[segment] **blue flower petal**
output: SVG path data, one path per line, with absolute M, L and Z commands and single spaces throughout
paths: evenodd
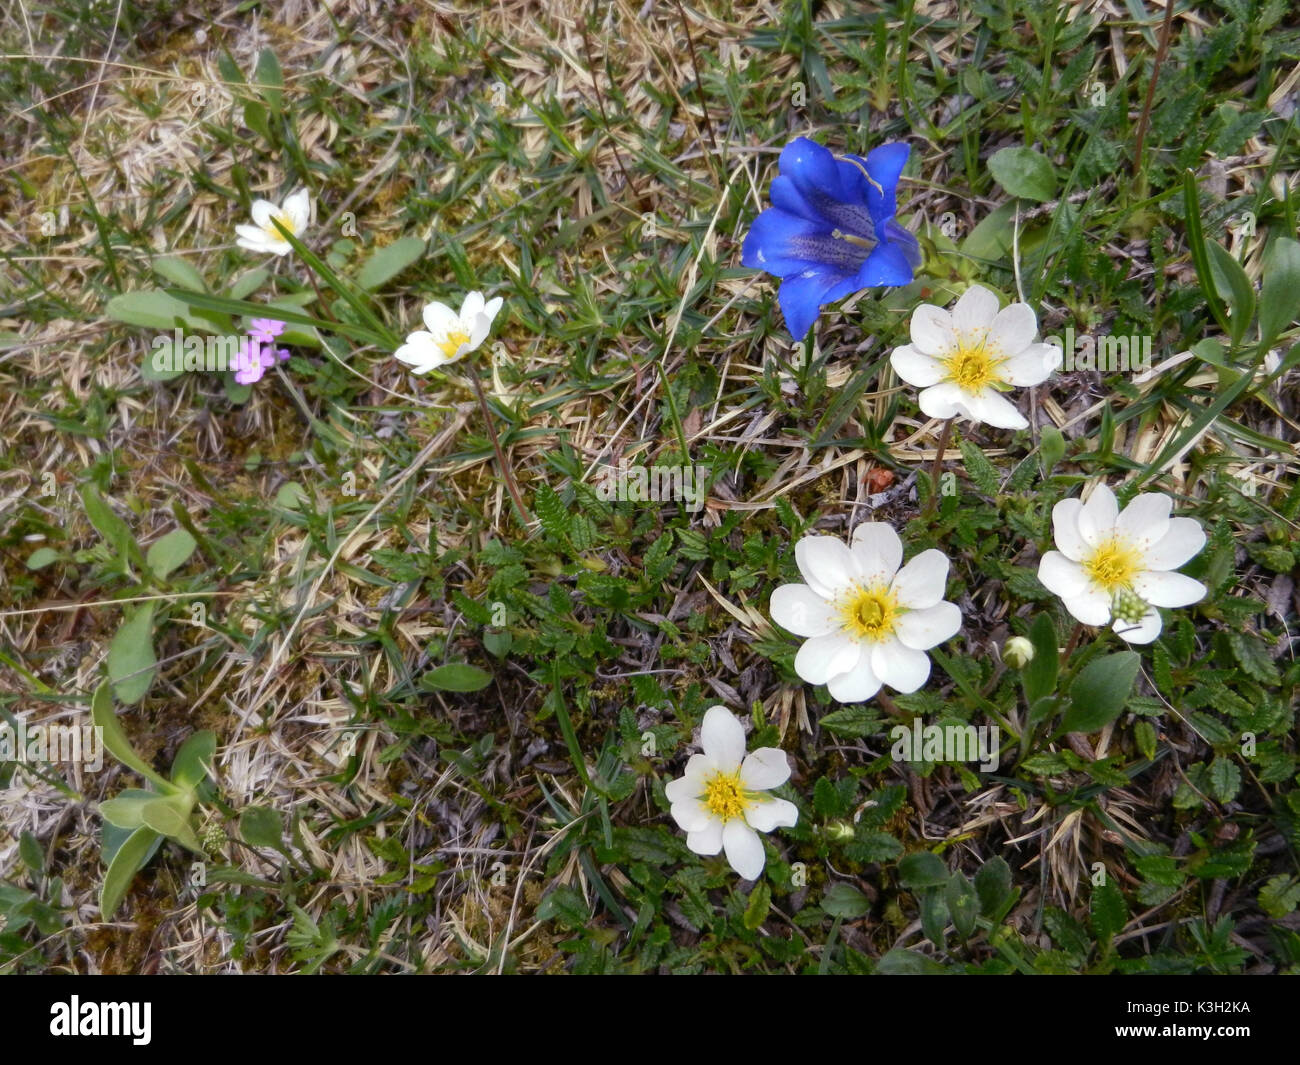
M 855 280 L 858 288 L 894 286 L 896 287 L 910 284 L 913 279 L 913 270 L 905 254 L 897 245 L 886 243 L 877 246 L 868 256 Z
M 856 274 L 868 254 L 868 249 L 831 236 L 829 227 L 822 221 L 814 221 L 778 208 L 769 208 L 756 218 L 743 243 L 742 265 L 783 277 L 811 266 L 829 267 L 846 276 Z
M 913 270 L 919 269 L 922 263 L 922 254 L 916 237 L 895 220 L 891 219 L 886 225 L 884 231 L 886 240 L 899 248 L 903 253 Z
M 777 297 L 789 332 L 797 340 L 802 340 L 817 318 L 820 307 L 833 302 L 860 290 L 863 286 L 858 279 L 858 273 L 844 274 L 827 268 L 809 267 L 784 278 Z
M 814 221 L 821 221 L 849 233 L 868 239 L 875 239 L 875 227 L 867 205 L 865 176 L 851 163 L 836 159 L 828 149 L 807 138 L 798 137 L 783 149 L 780 159 L 780 176 L 773 181 L 769 195 L 774 206 Z
M 896 191 L 899 178 L 910 153 L 910 147 L 902 141 L 879 146 L 869 153 L 866 160 L 867 169 L 871 177 L 881 188 L 867 182 L 867 204 L 871 217 L 879 223 L 897 214 Z

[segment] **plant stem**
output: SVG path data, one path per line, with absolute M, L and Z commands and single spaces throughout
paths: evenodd
M 531 523 L 532 518 L 521 497 L 513 475 L 507 463 L 494 427 L 490 410 L 480 382 L 476 374 L 471 373 L 470 378 L 473 384 L 502 476 L 521 518 L 526 524 Z
M 1063 661 L 1067 661 L 1075 649 L 1081 636 L 1084 626 L 1082 622 L 1076 624 L 1062 656 Z
M 940 481 L 943 461 L 950 438 L 955 417 L 946 420 L 941 431 L 931 472 L 932 488 L 932 494 L 927 506 L 928 511 L 937 508 L 940 495 Z
M 1165 10 L 1158 47 L 1137 130 L 1134 161 L 1135 171 L 1139 176 L 1140 186 L 1145 196 L 1146 183 L 1143 156 L 1147 130 L 1157 81 L 1168 51 L 1174 10 L 1174 0 L 1165 0 Z

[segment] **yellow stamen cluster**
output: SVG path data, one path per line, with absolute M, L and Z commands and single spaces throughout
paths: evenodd
M 1085 571 L 1094 582 L 1112 593 L 1130 587 L 1133 579 L 1142 569 L 1141 558 L 1136 550 L 1114 537 L 1100 545 L 1082 564 Z
M 470 338 L 467 333 L 460 331 L 449 332 L 443 341 L 436 342 L 439 348 L 448 359 L 454 359 L 461 346 L 469 342 Z
M 1005 359 L 990 352 L 983 338 L 974 343 L 962 338 L 958 343 L 955 352 L 941 361 L 947 372 L 948 379 L 967 392 L 978 392 L 989 385 L 1001 383 L 998 368 Z
M 277 221 L 291 234 L 296 235 L 296 228 L 291 218 L 282 212 L 275 212 L 262 228 L 263 232 L 272 240 L 284 240 L 283 234 L 276 227 L 275 222 Z
M 742 816 L 745 810 L 750 804 L 740 779 L 739 772 L 730 773 L 718 772 L 706 782 L 704 800 L 705 804 L 709 811 L 725 823 L 731 819 Z
M 891 592 L 883 584 L 865 588 L 857 588 L 842 605 L 841 612 L 844 628 L 857 637 L 874 641 L 882 640 L 893 632 L 898 614 L 898 604 Z

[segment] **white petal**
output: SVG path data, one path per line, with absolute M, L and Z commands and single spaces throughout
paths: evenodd
M 490 333 L 490 323 L 481 313 L 468 320 L 472 323 L 469 332 L 469 339 L 465 347 L 467 352 L 477 350 Z
M 1171 571 L 1149 571 L 1138 574 L 1133 581 L 1134 591 L 1145 601 L 1154 607 L 1177 608 L 1187 606 L 1204 599 L 1208 591 L 1203 583 L 1183 574 Z
M 872 670 L 881 681 L 901 693 L 909 693 L 917 690 L 927 681 L 930 671 L 930 661 L 927 653 L 906 646 L 893 636 L 873 646 L 871 654 Z
M 1077 522 L 1081 537 L 1089 545 L 1095 547 L 1112 537 L 1118 517 L 1118 508 L 1115 496 L 1106 484 L 1098 483 L 1080 509 Z
M 860 643 L 841 630 L 809 639 L 797 651 L 794 663 L 796 672 L 805 682 L 816 685 L 824 684 L 833 676 L 853 668 L 858 659 L 860 648 Z
M 895 371 L 902 380 L 916 387 L 928 387 L 941 383 L 947 372 L 943 365 L 935 358 L 910 345 L 903 345 L 893 350 L 890 361 Z
M 713 819 L 705 828 L 688 834 L 686 842 L 689 849 L 693 852 L 701 855 L 710 856 L 718 854 L 722 850 L 724 826 L 721 820 Z
M 1047 375 L 1059 369 L 1063 366 L 1063 349 L 1061 344 L 1036 343 L 1029 346 L 1028 353 L 1038 355 L 1041 359 Z
M 433 343 L 429 333 L 418 332 L 409 336 L 407 342 L 393 352 L 396 359 L 413 367 L 417 373 L 425 373 L 446 361 L 441 349 Z
M 481 312 L 482 317 L 486 318 L 489 325 L 490 326 L 501 309 L 503 305 L 503 297 L 496 297 L 486 303 Z
M 1116 527 L 1119 533 L 1144 554 L 1168 532 L 1173 499 L 1161 493 L 1144 493 L 1135 497 L 1117 518 Z
M 1011 357 L 998 368 L 999 375 L 1004 382 L 1019 387 L 1028 387 L 1045 382 L 1052 372 L 1052 367 L 1046 363 L 1042 355 L 1035 350 L 1042 345 L 1031 345 L 1029 349 Z
M 265 199 L 258 199 L 253 204 L 250 212 L 254 225 L 264 232 L 269 225 L 272 216 L 279 211 L 275 204 Z
M 435 301 L 426 305 L 423 311 L 423 320 L 429 332 L 438 338 L 444 338 L 451 332 L 460 331 L 460 319 L 456 312 L 446 305 Z
M 1205 544 L 1206 536 L 1199 522 L 1191 518 L 1175 517 L 1170 520 L 1168 529 L 1162 538 L 1147 550 L 1144 560 L 1146 567 L 1151 570 L 1171 570 L 1181 566 L 1198 554 Z
M 828 691 L 832 698 L 842 703 L 853 703 L 865 701 L 877 693 L 881 685 L 880 680 L 871 669 L 869 648 L 863 646 L 858 662 L 852 669 L 831 678 L 827 684 Z
M 1082 591 L 1067 597 L 1061 597 L 1065 607 L 1076 620 L 1088 625 L 1098 626 L 1106 624 L 1111 620 L 1111 595 L 1104 589 L 1090 582 Z
M 999 302 L 997 295 L 983 286 L 977 284 L 971 286 L 960 298 L 951 312 L 953 325 L 959 336 L 973 338 L 984 336 L 998 314 Z
M 761 874 L 765 864 L 765 854 L 760 837 L 743 819 L 732 819 L 725 824 L 723 831 L 723 843 L 728 861 L 732 868 L 745 880 L 756 880 Z
M 679 828 L 688 833 L 698 832 L 707 828 L 711 821 L 715 820 L 715 816 L 709 810 L 698 798 L 693 797 L 672 804 L 670 813 Z
M 311 204 L 309 191 L 305 187 L 291 195 L 284 201 L 283 212 L 292 221 L 295 235 L 300 235 L 306 228 L 310 219 Z
M 1026 350 L 1034 341 L 1037 335 L 1037 323 L 1036 316 L 1030 306 L 1024 303 L 1013 303 L 997 312 L 989 329 L 987 343 L 999 350 L 1002 356 L 1014 356 Z
M 1148 644 L 1154 641 L 1160 633 L 1162 626 L 1162 622 L 1158 611 L 1151 609 L 1136 625 L 1118 618 L 1114 620 L 1113 629 L 1121 638 L 1130 643 L 1137 644 Z
M 742 764 L 740 772 L 741 783 L 748 789 L 755 791 L 766 791 L 779 786 L 789 779 L 791 771 L 786 753 L 781 748 L 760 748 L 748 755 Z
M 1013 404 L 992 388 L 987 388 L 978 393 L 965 393 L 963 401 L 969 416 L 972 420 L 999 428 L 1016 430 L 1027 428 L 1028 422 Z
M 965 393 L 955 383 L 945 382 L 923 390 L 919 394 L 917 400 L 919 408 L 929 417 L 945 420 L 954 417 L 959 413 L 958 404 L 964 400 Z
M 950 560 L 938 549 L 928 549 L 915 557 L 899 570 L 892 583 L 891 588 L 900 605 L 914 610 L 918 610 L 933 606 L 942 600 L 946 587 Z
M 797 565 L 807 585 L 825 600 L 832 600 L 861 576 L 849 547 L 836 537 L 814 535 L 803 538 L 797 542 L 795 551 Z
M 793 827 L 797 822 L 799 809 L 792 803 L 783 799 L 773 797 L 753 804 L 745 811 L 744 818 L 751 827 L 758 831 L 769 832 L 779 827 Z
M 714 706 L 706 712 L 701 728 L 701 745 L 706 756 L 717 766 L 727 771 L 735 771 L 740 765 L 745 755 L 746 742 L 743 727 L 739 719 L 723 706 Z
M 688 760 L 682 777 L 674 779 L 665 785 L 665 794 L 671 803 L 679 803 L 688 799 L 701 797 L 705 790 L 705 778 L 712 769 L 709 759 L 701 754 L 693 754 Z
M 952 602 L 941 602 L 924 609 L 907 611 L 896 622 L 896 635 L 904 646 L 924 652 L 953 637 L 960 630 L 962 617 L 960 609 Z
M 769 606 L 769 611 L 774 621 L 789 632 L 805 637 L 824 636 L 839 627 L 836 613 L 829 603 L 805 584 L 788 584 L 777 587 L 772 594 Z
M 1054 541 L 1060 552 L 1073 561 L 1081 562 L 1087 552 L 1088 546 L 1079 533 L 1078 518 L 1083 502 L 1077 498 L 1062 499 L 1055 505 L 1052 512 Z
M 869 522 L 858 525 L 853 531 L 851 551 L 856 560 L 863 580 L 870 584 L 887 583 L 897 572 L 903 558 L 903 545 L 896 531 L 888 523 Z
M 469 321 L 476 317 L 483 311 L 485 302 L 483 294 L 478 291 L 468 292 L 463 301 L 460 313 L 462 321 Z
M 948 311 L 933 305 L 923 304 L 914 310 L 910 324 L 910 335 L 912 343 L 921 353 L 933 356 L 942 356 L 948 354 L 956 345 L 956 338 L 953 327 L 952 317 Z
M 1038 580 L 1050 591 L 1063 599 L 1067 599 L 1082 594 L 1089 585 L 1089 578 L 1081 565 L 1057 551 L 1048 551 L 1041 558 L 1038 573 Z

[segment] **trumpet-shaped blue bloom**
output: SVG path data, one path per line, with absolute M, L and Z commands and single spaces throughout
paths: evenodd
M 774 179 L 769 193 L 773 206 L 759 214 L 743 243 L 742 261 L 745 266 L 766 271 L 783 279 L 777 297 L 788 328 L 794 338 L 802 338 L 816 319 L 819 308 L 865 288 L 908 285 L 921 261 L 917 240 L 896 221 L 896 186 L 910 149 L 904 143 L 889 143 L 873 149 L 865 159 L 851 155 L 837 159 L 827 148 L 801 136 L 785 147 L 779 159 L 780 176 Z

